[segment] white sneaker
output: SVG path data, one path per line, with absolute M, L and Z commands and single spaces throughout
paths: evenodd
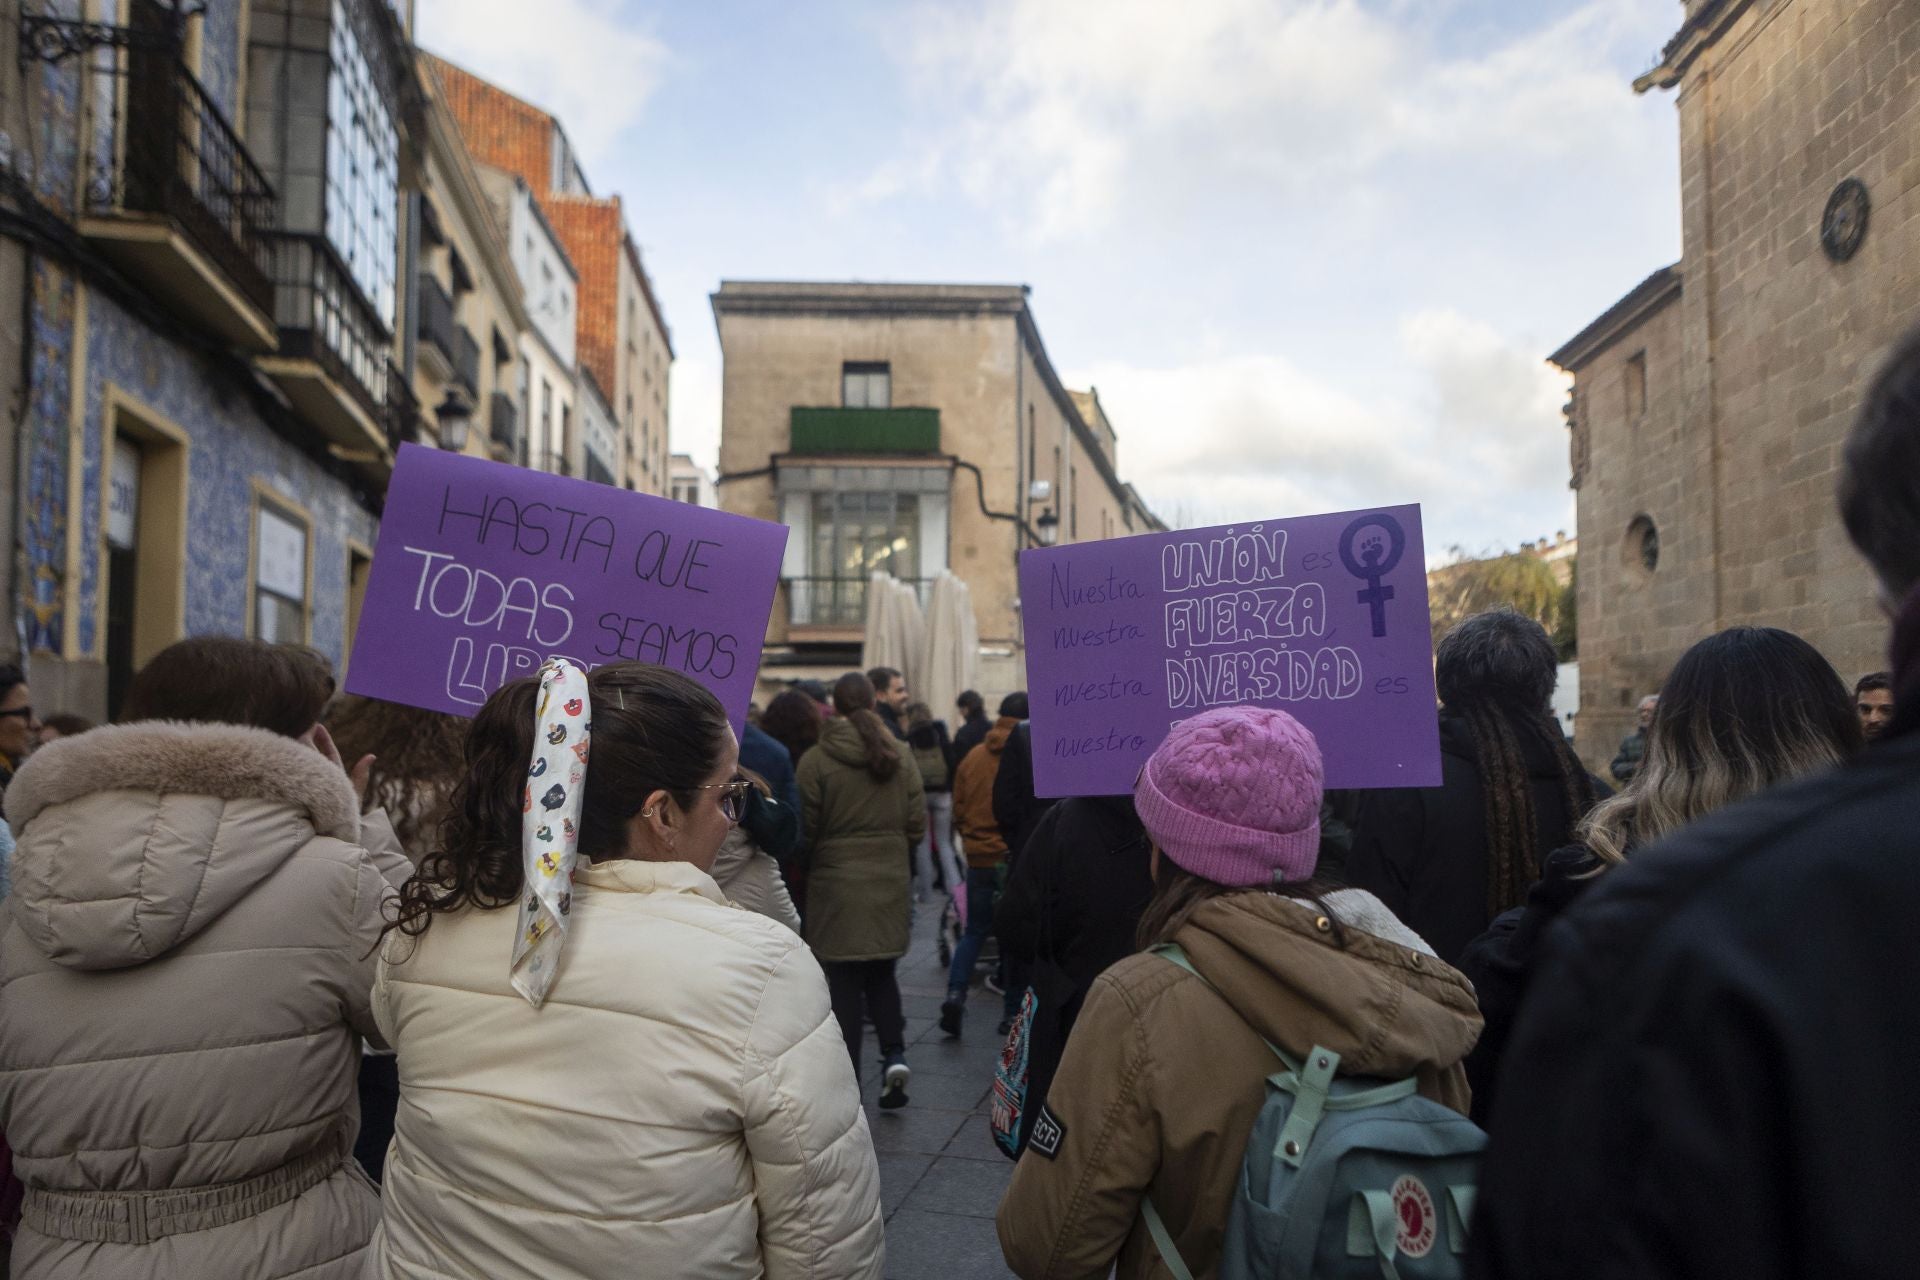
M 910 1069 L 903 1060 L 886 1064 L 883 1074 L 883 1088 L 878 1104 L 880 1108 L 889 1110 L 904 1107 L 909 1101 L 906 1089 L 911 1077 Z

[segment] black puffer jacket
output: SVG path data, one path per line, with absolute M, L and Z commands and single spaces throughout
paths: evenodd
M 1442 711 L 1439 722 L 1443 775 L 1441 787 L 1401 788 L 1362 793 L 1354 821 L 1354 843 L 1346 862 L 1346 881 L 1375 895 L 1449 964 L 1455 963 L 1468 943 L 1488 929 L 1492 918 L 1487 906 L 1488 831 L 1477 749 L 1464 719 Z M 1542 742 L 1523 737 L 1522 748 L 1529 771 L 1538 849 L 1543 855 L 1571 843 L 1573 826 L 1582 814 L 1568 812 L 1557 756 Z M 1589 778 L 1596 797 L 1611 793 L 1601 781 Z
M 1878 743 L 1850 766 L 1768 792 L 1715 813 L 1610 871 L 1548 932 L 1543 959 L 1506 1051 L 1477 1204 L 1469 1273 L 1478 1277 L 1786 1280 L 1790 1277 L 1909 1277 L 1916 1270 L 1912 1249 L 1900 1241 L 1913 1212 L 1909 1181 L 1920 1134 L 1913 1079 L 1920 1010 L 1911 988 L 1920 960 L 1920 731 Z
M 1009 861 L 1017 861 L 1044 814 L 1057 803 L 1054 799 L 1037 797 L 1032 758 L 1030 721 L 1021 721 L 1010 736 L 1003 751 L 999 770 L 995 776 L 992 799 L 994 817 L 1007 844 Z
M 1037 822 L 1023 855 L 1015 863 L 995 912 L 996 929 L 1005 953 L 1018 964 L 1029 963 L 1036 996 L 1036 1017 L 1030 1033 L 1028 1094 L 1023 1109 L 1022 1150 L 1032 1118 L 1040 1109 L 1086 994 L 1100 973 L 1135 950 L 1135 934 L 1153 888 L 1147 839 L 1129 796 L 1066 799 L 1046 810 Z

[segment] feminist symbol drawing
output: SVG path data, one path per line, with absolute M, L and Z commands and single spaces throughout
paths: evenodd
M 1395 588 L 1382 584 L 1382 579 L 1398 565 L 1404 553 L 1406 540 L 1402 526 L 1392 517 L 1383 513 L 1364 516 L 1351 523 L 1340 537 L 1339 551 L 1343 564 L 1353 576 L 1366 582 L 1366 588 L 1356 593 L 1356 601 L 1370 607 L 1372 636 L 1379 639 L 1386 635 L 1385 603 L 1395 598 Z M 1379 530 L 1362 539 L 1358 536 L 1370 527 Z M 1359 556 L 1355 554 L 1356 541 L 1359 541 Z

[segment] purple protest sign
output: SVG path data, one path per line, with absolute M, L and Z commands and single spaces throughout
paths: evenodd
M 1124 794 L 1174 722 L 1218 705 L 1254 704 L 1284 709 L 1314 732 L 1322 752 L 1329 789 L 1438 785 L 1441 779 L 1429 615 L 1419 508 L 1413 505 L 1106 540 L 1022 552 L 1019 565 L 1037 792 L 1043 796 Z
M 738 730 L 749 704 L 788 531 L 787 527 L 607 486 L 408 444 L 402 447 L 390 485 L 347 681 L 352 693 L 469 716 L 505 681 L 534 672 L 550 656 L 567 656 L 587 669 L 618 660 L 648 661 L 684 671 L 716 693 Z

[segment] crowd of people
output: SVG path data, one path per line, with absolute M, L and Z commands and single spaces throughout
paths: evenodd
M 211 636 L 176 642 L 137 673 L 114 725 L 37 719 L 22 671 L 1 667 L 0 1127 L 8 1147 L 10 1270 L 15 1277 L 879 1277 L 885 1264 L 878 1167 L 859 1081 L 867 1027 L 877 1043 L 876 1108 L 908 1107 L 912 1077 L 897 969 L 918 910 L 940 908 L 956 931 L 940 1030 L 960 1038 L 975 982 L 1000 992 L 1011 1079 L 1003 1145 L 1019 1159 L 997 1217 L 1006 1264 L 1021 1277 L 1324 1275 L 1355 1257 L 1382 1271 L 1432 1255 L 1441 1275 L 1726 1277 L 1903 1274 L 1904 1165 L 1920 1134 L 1902 1077 L 1920 1022 L 1901 984 L 1919 960 L 1920 862 L 1909 806 L 1920 791 L 1920 337 L 1879 374 L 1847 445 L 1839 511 L 1891 618 L 1891 669 L 1847 684 L 1817 650 L 1786 630 L 1741 626 L 1700 639 L 1648 697 L 1604 781 L 1581 764 L 1551 713 L 1556 651 L 1539 624 L 1504 608 L 1464 620 L 1436 646 L 1440 785 L 1329 795 L 1313 733 L 1281 709 L 1223 706 L 1175 723 L 1125 796 L 1038 797 L 1026 694 L 960 695 L 953 731 L 888 668 L 793 684 L 736 731 L 715 695 L 679 672 L 634 662 L 583 670 L 561 658 L 498 689 L 470 721 L 338 695 L 326 660 L 306 648 Z M 1377 1106 L 1413 1107 L 1430 1134 L 1469 1135 L 1474 1185 L 1357 1190 L 1300 1229 L 1262 1200 L 1339 1114 Z

